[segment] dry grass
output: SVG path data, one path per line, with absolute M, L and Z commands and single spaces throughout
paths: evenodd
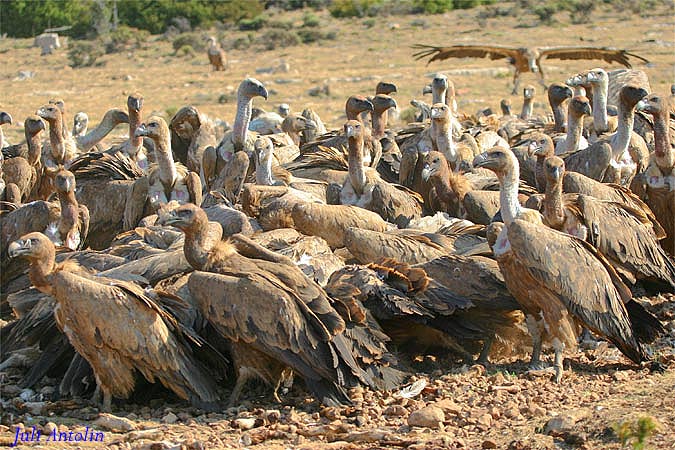
M 378 79 L 394 81 L 400 89 L 397 98 L 401 108 L 406 108 L 411 97 L 422 98 L 421 89 L 434 71 L 448 71 L 456 86 L 461 110 L 470 114 L 487 105 L 496 109 L 501 98 L 509 96 L 512 76 L 505 62 L 473 59 L 451 60 L 430 65 L 413 60 L 411 45 L 417 42 L 438 45 L 464 42 L 497 43 L 508 45 L 588 45 L 626 48 L 649 59 L 652 63 L 648 67 L 638 66 L 648 73 L 655 92 L 669 92 L 669 85 L 675 80 L 674 35 L 675 20 L 671 9 L 661 6 L 646 18 L 605 7 L 594 12 L 592 24 L 572 25 L 563 13 L 552 26 L 527 27 L 537 23 L 534 16 L 477 19 L 482 8 L 433 16 L 394 16 L 374 19 L 356 19 L 332 20 L 327 13 L 317 13 L 325 30 L 337 30 L 338 39 L 272 51 L 229 50 L 230 68 L 225 72 L 212 72 L 205 55 L 176 57 L 170 42 L 154 37 L 139 51 L 102 56 L 100 66 L 77 69 L 69 68 L 66 49 L 45 57 L 39 57 L 39 49 L 30 47 L 31 40 L 0 39 L 2 94 L 0 98 L 0 109 L 10 112 L 19 123 L 52 97 L 61 97 L 67 102 L 70 118 L 77 111 L 86 111 L 95 124 L 109 107 L 125 107 L 126 96 L 136 90 L 144 94 L 146 111 L 172 112 L 184 104 L 192 104 L 212 116 L 231 122 L 234 115 L 234 103 L 218 104 L 219 97 L 234 90 L 244 77 L 253 76 L 264 82 L 271 91 L 269 102 L 255 101 L 268 110 L 282 102 L 288 102 L 297 112 L 305 107 L 315 108 L 330 126 L 340 126 L 345 100 L 351 94 L 371 94 Z M 595 66 L 601 62 L 551 61 L 547 65 L 547 81 L 565 80 L 569 74 Z M 256 73 L 256 69 L 277 66 L 281 60 L 287 61 L 291 68 L 289 73 Z M 331 84 L 330 97 L 311 97 L 306 92 L 327 81 Z M 274 20 L 292 20 L 297 28 L 302 25 L 302 12 L 274 16 Z M 22 129 L 15 124 L 6 128 L 6 134 L 13 143 L 22 138 Z M 16 78 L 20 70 L 36 72 L 35 78 L 20 81 Z M 247 34 L 237 31 L 226 31 L 225 40 L 232 41 Z M 544 112 L 545 100 L 539 87 L 537 109 Z M 532 74 L 524 74 L 523 82 L 536 82 Z M 521 99 L 513 98 L 514 107 L 518 108 Z

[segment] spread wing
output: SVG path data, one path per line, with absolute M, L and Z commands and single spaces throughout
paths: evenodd
M 537 280 L 540 286 L 530 287 L 549 291 L 562 302 L 570 313 L 585 326 L 613 342 L 626 356 L 638 363 L 645 359 L 646 355 L 635 337 L 630 319 L 620 292 L 627 291 L 627 287 L 621 283 L 610 265 L 586 243 L 573 237 L 542 226 L 518 220 L 508 226 L 508 237 L 514 256 L 533 279 Z
M 452 58 L 474 57 L 479 58 L 487 57 L 493 60 L 508 58 L 515 60 L 521 53 L 520 49 L 503 46 L 471 45 L 460 44 L 448 47 L 439 47 L 420 44 L 416 44 L 412 48 L 420 50 L 412 55 L 418 60 L 431 56 L 427 63 L 428 64 L 434 61 Z
M 626 67 L 631 68 L 629 57 L 633 57 L 647 64 L 649 61 L 642 57 L 624 50 L 605 47 L 600 48 L 590 47 L 545 47 L 540 49 L 538 61 L 545 59 L 574 60 L 585 59 L 594 60 L 602 60 L 608 63 L 616 62 Z

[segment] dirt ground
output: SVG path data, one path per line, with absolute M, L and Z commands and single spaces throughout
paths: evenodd
M 353 405 L 341 408 L 324 408 L 306 395 L 299 380 L 280 405 L 272 401 L 267 389 L 252 387 L 238 408 L 208 414 L 162 396 L 137 404 L 113 404 L 114 418 L 100 418 L 98 410 L 84 402 L 51 398 L 58 380 L 46 380 L 31 393 L 16 386 L 21 371 L 13 369 L 1 374 L 3 408 L 0 423 L 0 446 L 13 445 L 17 428 L 42 430 L 43 440 L 17 448 L 195 449 L 248 448 L 290 449 L 445 448 L 553 449 L 557 448 L 622 449 L 617 426 L 634 427 L 640 418 L 649 417 L 657 427 L 644 448 L 675 450 L 675 296 L 652 299 L 652 309 L 666 324 L 670 334 L 658 342 L 653 353 L 667 370 L 658 372 L 634 366 L 608 345 L 567 355 L 563 381 L 558 386 L 550 381 L 550 374 L 526 374 L 526 355 L 500 360 L 488 367 L 460 365 L 441 358 L 424 357 L 413 366 L 418 373 L 411 381 L 426 380 L 426 386 L 418 395 L 406 399 L 395 393 L 351 392 Z M 413 44 L 498 43 L 506 45 L 595 45 L 628 49 L 652 61 L 646 68 L 654 92 L 667 93 L 675 79 L 675 17 L 671 6 L 660 6 L 646 17 L 602 5 L 594 14 L 592 23 L 573 25 L 563 13 L 553 25 L 530 27 L 537 22 L 533 15 L 477 19 L 483 8 L 434 16 L 404 16 L 336 21 L 319 12 L 323 30 L 336 30 L 337 40 L 271 51 L 229 51 L 230 65 L 226 72 L 212 72 L 204 55 L 175 57 L 170 42 L 154 37 L 138 51 L 103 56 L 99 67 L 71 69 L 64 49 L 43 58 L 29 40 L 0 39 L 0 110 L 9 111 L 17 121 L 4 130 L 11 143 L 22 140 L 22 120 L 51 98 L 64 98 L 71 118 L 76 111 L 87 111 L 93 126 L 109 107 L 125 107 L 126 95 L 139 90 L 145 97 L 145 110 L 166 115 L 189 103 L 215 118 L 233 121 L 234 103 L 219 103 L 222 94 L 231 95 L 245 75 L 261 79 L 272 92 L 268 101 L 255 103 L 269 110 L 286 101 L 296 112 L 307 106 L 315 108 L 330 128 L 342 125 L 344 101 L 350 94 L 370 94 L 379 79 L 397 83 L 399 108 L 406 109 L 411 98 L 422 98 L 421 89 L 435 71 L 445 71 L 456 84 L 460 111 L 471 113 L 487 106 L 497 110 L 500 98 L 510 97 L 517 109 L 521 99 L 510 95 L 512 74 L 504 61 L 453 60 L 428 66 L 411 58 Z M 546 65 L 548 82 L 563 80 L 577 71 L 595 67 L 600 62 L 551 61 Z M 85 433 L 87 429 L 104 432 L 103 442 L 45 442 L 49 432 Z M 315 98 L 307 93 L 310 89 L 329 84 L 330 95 Z M 546 112 L 545 98 L 539 87 L 535 112 Z M 279 67 L 282 61 L 289 63 L 289 72 L 257 72 L 261 69 Z M 225 40 L 233 40 L 245 33 L 228 30 Z M 301 22 L 301 13 L 285 13 L 284 18 Z M 34 72 L 32 77 L 20 80 L 19 71 Z M 533 75 L 524 74 L 523 82 L 535 82 Z M 426 426 L 409 426 L 417 419 Z

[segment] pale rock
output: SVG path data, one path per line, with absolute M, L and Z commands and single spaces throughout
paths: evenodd
M 411 413 L 408 418 L 408 424 L 411 426 L 426 427 L 436 429 L 445 421 L 445 415 L 442 409 L 435 406 L 430 405 Z
M 254 418 L 237 418 L 239 419 L 234 419 L 232 423 L 233 428 L 237 428 L 243 430 L 248 430 L 254 428 L 254 427 L 256 423 L 256 419 Z
M 173 424 L 177 422 L 178 421 L 178 417 L 172 412 L 170 412 L 164 416 L 161 420 L 162 423 L 171 424 Z
M 462 407 L 456 403 L 452 400 L 448 398 L 437 401 L 432 405 L 441 409 L 445 414 L 460 415 L 462 411 Z
M 125 418 L 116 416 L 108 413 L 100 413 L 99 416 L 93 423 L 97 427 L 117 432 L 126 432 L 134 430 L 138 427 L 131 421 Z
M 46 435 L 51 435 L 54 431 L 58 430 L 58 426 L 53 422 L 47 422 L 43 427 L 43 433 Z

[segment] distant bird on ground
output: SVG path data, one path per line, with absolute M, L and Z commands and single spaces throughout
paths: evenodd
M 444 60 L 450 58 L 476 57 L 480 58 L 487 57 L 493 60 L 505 58 L 515 67 L 513 95 L 518 91 L 520 73 L 529 72 L 539 73 L 541 84 L 545 86 L 544 75 L 541 65 L 542 60 L 547 58 L 564 60 L 595 59 L 603 60 L 608 63 L 616 62 L 630 68 L 629 56 L 634 57 L 645 63 L 649 63 L 646 59 L 625 50 L 606 47 L 597 48 L 593 47 L 561 47 L 517 48 L 495 45 L 473 45 L 461 44 L 448 47 L 440 47 L 418 44 L 412 47 L 420 51 L 412 55 L 418 60 L 431 56 L 428 63 L 439 60 Z
M 227 65 L 227 60 L 225 52 L 220 46 L 217 41 L 214 37 L 209 37 L 207 40 L 209 44 L 207 51 L 208 58 L 210 63 L 215 71 L 220 71 L 225 69 Z

